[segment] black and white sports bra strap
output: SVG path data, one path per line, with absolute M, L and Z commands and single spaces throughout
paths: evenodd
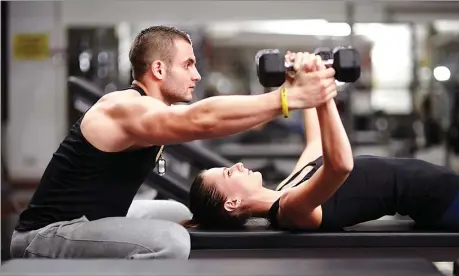
M 147 96 L 146 92 L 139 86 L 135 84 L 132 84 L 130 88 L 137 91 L 138 92 L 143 96 Z
M 273 229 L 277 229 L 279 228 L 279 224 L 277 218 L 277 214 L 278 214 L 280 198 L 276 200 L 270 208 L 268 214 L 268 218 L 267 218 L 270 223 L 271 227 L 275 228 Z
M 303 170 L 307 168 L 308 167 L 314 167 L 318 164 L 314 161 L 307 163 L 303 168 L 302 168 L 299 170 L 294 174 L 290 176 L 286 182 L 282 185 L 276 188 L 277 191 L 281 190 L 286 186 L 294 179 L 303 172 Z

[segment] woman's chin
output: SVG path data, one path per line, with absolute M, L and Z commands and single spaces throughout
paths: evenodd
M 253 172 L 253 176 L 258 180 L 261 182 L 262 182 L 263 178 L 261 173 L 257 171 L 255 172 Z

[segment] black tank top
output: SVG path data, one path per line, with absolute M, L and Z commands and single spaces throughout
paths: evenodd
M 443 214 L 454 199 L 459 190 L 459 176 L 447 168 L 415 159 L 382 157 L 363 155 L 354 158 L 354 168 L 347 179 L 329 200 L 322 205 L 322 223 L 320 228 L 326 230 L 337 230 L 363 222 L 377 219 L 386 215 L 393 215 L 397 213 L 404 216 L 409 216 L 420 225 L 434 224 L 439 222 Z M 279 198 L 269 210 L 268 218 L 273 228 L 280 228 L 277 221 L 277 215 L 279 207 Z M 322 165 L 322 156 L 304 167 L 313 166 L 313 168 L 296 186 L 309 179 Z M 297 176 L 292 176 L 283 187 L 284 187 Z
M 68 135 L 63 141 L 53 155 L 26 210 L 21 213 L 15 229 L 19 231 L 26 231 L 38 229 L 54 222 L 71 220 L 85 216 L 89 221 L 107 217 L 121 217 L 126 215 L 132 201 L 139 188 L 145 179 L 154 169 L 161 146 L 155 146 L 129 151 L 110 153 L 98 150 L 87 141 L 82 134 L 80 127 L 84 114 L 71 128 Z M 133 86 L 142 96 L 147 95 L 137 86 Z

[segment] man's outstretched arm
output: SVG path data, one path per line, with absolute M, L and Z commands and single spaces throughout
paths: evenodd
M 109 114 L 126 132 L 131 134 L 135 139 L 153 144 L 173 144 L 204 139 L 211 139 L 233 135 L 247 130 L 264 122 L 270 121 L 282 113 L 280 88 L 269 93 L 258 95 L 242 96 L 244 95 L 217 96 L 204 99 L 190 105 L 168 106 L 153 98 L 140 97 L 117 104 L 111 108 Z M 336 96 L 336 92 L 327 89 L 327 84 L 334 75 L 335 71 L 331 68 L 317 72 L 307 72 L 302 68 L 311 60 L 298 58 L 295 62 L 298 70 L 295 78 L 299 80 L 293 85 L 289 85 L 286 95 L 289 109 L 294 110 L 309 108 L 321 105 Z
M 174 144 L 196 140 L 217 138 L 239 133 L 266 121 L 271 120 L 282 113 L 280 94 L 277 90 L 270 93 L 252 96 L 233 95 L 229 96 L 218 96 L 204 99 L 189 105 L 168 106 L 155 99 L 146 97 L 136 98 L 126 102 L 118 104 L 111 109 L 111 117 L 117 121 L 123 129 L 137 140 L 159 145 Z

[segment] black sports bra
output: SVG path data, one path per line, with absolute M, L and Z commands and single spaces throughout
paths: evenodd
M 288 179 L 285 183 L 285 184 L 280 187 L 279 186 L 276 190 L 280 191 L 281 190 L 285 187 L 294 179 L 299 175 L 303 172 L 302 171 L 308 167 L 313 166 L 313 169 L 300 181 L 296 184 L 293 186 L 297 186 L 311 178 L 312 176 L 322 164 L 321 159 L 323 157 L 320 157 L 314 161 L 310 162 L 301 169 L 299 170 Z M 279 206 L 280 198 L 273 203 L 268 212 L 268 220 L 270 223 L 272 228 L 278 229 L 281 228 L 278 222 L 277 217 Z

